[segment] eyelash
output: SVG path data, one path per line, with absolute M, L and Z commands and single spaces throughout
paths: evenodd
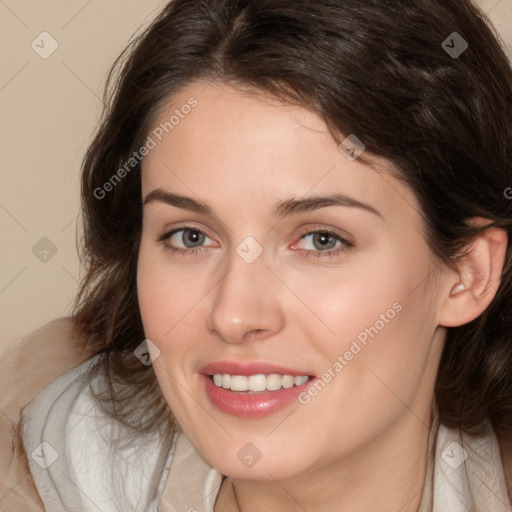
M 342 246 L 338 248 L 325 251 L 306 250 L 306 257 L 333 257 L 338 256 L 353 247 L 352 243 L 345 239 L 335 232 L 326 228 L 310 230 L 301 235 L 300 240 L 310 235 L 318 233 L 325 234 L 333 237 L 342 243 Z M 167 232 L 158 237 L 157 241 L 162 243 L 164 249 L 174 254 L 187 257 L 203 251 L 204 247 L 185 249 L 175 247 L 165 242 L 173 235 L 181 231 L 190 231 L 199 233 L 208 236 L 204 231 L 192 226 L 182 226 L 169 232 Z

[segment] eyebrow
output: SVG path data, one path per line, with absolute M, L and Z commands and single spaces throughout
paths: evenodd
M 312 196 L 301 198 L 290 198 L 282 201 L 276 204 L 273 210 L 274 217 L 282 217 L 309 212 L 322 208 L 334 206 L 342 206 L 362 209 L 383 218 L 380 212 L 371 206 L 344 194 L 337 193 L 325 196 Z M 180 208 L 189 210 L 202 215 L 211 216 L 213 215 L 212 209 L 206 204 L 190 197 L 168 192 L 162 189 L 158 188 L 149 193 L 143 201 L 144 206 L 152 202 L 160 202 Z

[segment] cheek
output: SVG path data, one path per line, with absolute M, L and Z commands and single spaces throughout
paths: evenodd
M 309 340 L 315 340 L 316 350 L 322 353 L 326 368 L 337 375 L 342 373 L 353 383 L 357 382 L 360 389 L 371 389 L 376 393 L 390 393 L 378 378 L 389 383 L 396 389 L 412 389 L 417 385 L 428 359 L 430 347 L 435 329 L 435 304 L 429 298 L 429 280 L 424 280 L 430 269 L 428 253 L 416 254 L 416 260 L 410 260 L 405 252 L 394 254 L 390 252 L 371 264 L 362 264 L 360 269 L 352 268 L 350 273 L 337 275 L 313 288 L 307 297 L 325 326 L 318 322 L 305 323 Z M 303 276 L 304 291 L 307 279 Z M 414 265 L 408 264 L 407 261 L 414 261 Z
M 171 306 L 169 298 L 168 288 L 165 284 L 165 280 L 158 276 L 155 266 L 151 264 L 149 259 L 144 258 L 144 253 L 142 249 L 139 258 L 137 276 L 137 288 L 139 307 L 146 336 L 150 339 L 155 342 L 165 333 L 166 319 L 164 313 Z
M 190 309 L 189 301 L 193 304 L 193 297 L 189 296 L 191 286 L 186 285 L 187 279 L 183 279 L 183 274 L 177 276 L 177 271 L 170 266 L 166 265 L 160 250 L 150 246 L 147 242 L 141 240 L 137 271 L 137 290 L 140 311 L 146 337 L 152 341 L 160 349 L 160 355 L 153 363 L 154 371 L 163 394 L 179 424 L 190 431 L 194 430 L 194 424 L 189 422 L 194 416 L 190 409 L 190 402 L 182 395 L 181 388 L 177 383 L 186 381 L 184 377 L 188 370 L 186 358 L 187 348 L 187 338 L 179 335 L 192 327 L 186 323 L 190 320 L 186 314 Z
M 142 240 L 139 255 L 137 271 L 137 290 L 139 306 L 146 336 L 154 341 L 159 345 L 172 335 L 172 331 L 176 326 L 177 322 L 181 323 L 186 322 L 188 313 L 199 300 L 201 296 L 200 283 L 193 274 L 183 270 L 187 266 L 176 266 L 168 263 L 164 249 L 150 247 L 147 241 Z
M 309 422 L 316 424 L 315 418 L 325 417 L 322 435 L 330 437 L 332 449 L 345 450 L 360 443 L 362 439 L 370 439 L 409 411 L 422 410 L 421 403 L 429 399 L 430 386 L 425 386 L 425 369 L 428 364 L 433 331 L 431 318 L 425 311 L 425 305 L 421 298 L 422 291 L 406 296 L 410 289 L 397 287 L 386 295 L 364 299 L 364 294 L 358 297 L 353 293 L 346 297 L 343 310 L 339 312 L 335 340 L 328 343 L 316 337 L 325 362 L 318 377 L 324 384 L 318 384 L 318 391 L 309 390 L 311 394 L 301 397 Z M 334 432 L 343 433 L 332 438 Z
M 357 339 L 364 345 L 365 341 L 381 335 L 393 325 L 400 324 L 404 304 L 410 291 L 417 282 L 416 271 L 404 274 L 404 265 L 397 261 L 391 250 L 389 254 L 381 253 L 378 259 L 373 255 L 363 258 L 354 258 L 349 267 L 327 272 L 305 272 L 287 276 L 283 281 L 295 283 L 294 291 L 310 308 L 311 314 L 303 316 L 301 322 L 305 325 L 310 324 L 309 335 L 310 339 L 320 341 L 327 353 L 336 354 L 340 351 L 348 350 L 353 340 Z

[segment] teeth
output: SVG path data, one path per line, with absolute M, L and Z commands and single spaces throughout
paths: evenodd
M 247 391 L 248 389 L 248 378 L 245 376 L 232 375 L 234 376 L 230 376 L 230 389 L 233 391 Z
M 294 381 L 295 381 L 294 377 L 293 377 L 289 375 L 285 375 L 282 379 L 282 384 L 283 388 L 288 389 L 293 387 L 294 385 Z
M 273 374 L 266 375 L 262 374 L 247 376 L 224 374 L 213 374 L 213 381 L 216 386 L 233 391 L 240 391 L 259 392 L 267 390 L 272 391 L 278 390 L 282 388 L 289 389 L 294 386 L 299 386 L 308 381 L 309 376 L 297 376 Z
M 267 378 L 267 390 L 269 390 L 273 391 L 278 390 L 281 388 L 282 380 L 282 376 L 281 376 L 277 374 L 270 374 Z
M 265 391 L 267 387 L 267 377 L 262 374 L 257 375 L 252 375 L 247 378 L 247 389 L 256 392 L 261 391 Z

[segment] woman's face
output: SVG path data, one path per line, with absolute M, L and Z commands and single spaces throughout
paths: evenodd
M 437 322 L 444 271 L 435 269 L 429 247 L 424 239 L 418 203 L 411 191 L 390 175 L 390 166 L 381 161 L 379 172 L 342 152 L 319 117 L 307 110 L 236 90 L 227 85 L 195 83 L 182 90 L 161 114 L 151 133 L 142 173 L 143 227 L 138 266 L 138 293 L 145 334 L 155 346 L 154 370 L 161 388 L 180 425 L 200 453 L 211 465 L 235 478 L 259 480 L 281 479 L 323 468 L 366 452 L 387 436 L 426 428 L 444 333 Z

